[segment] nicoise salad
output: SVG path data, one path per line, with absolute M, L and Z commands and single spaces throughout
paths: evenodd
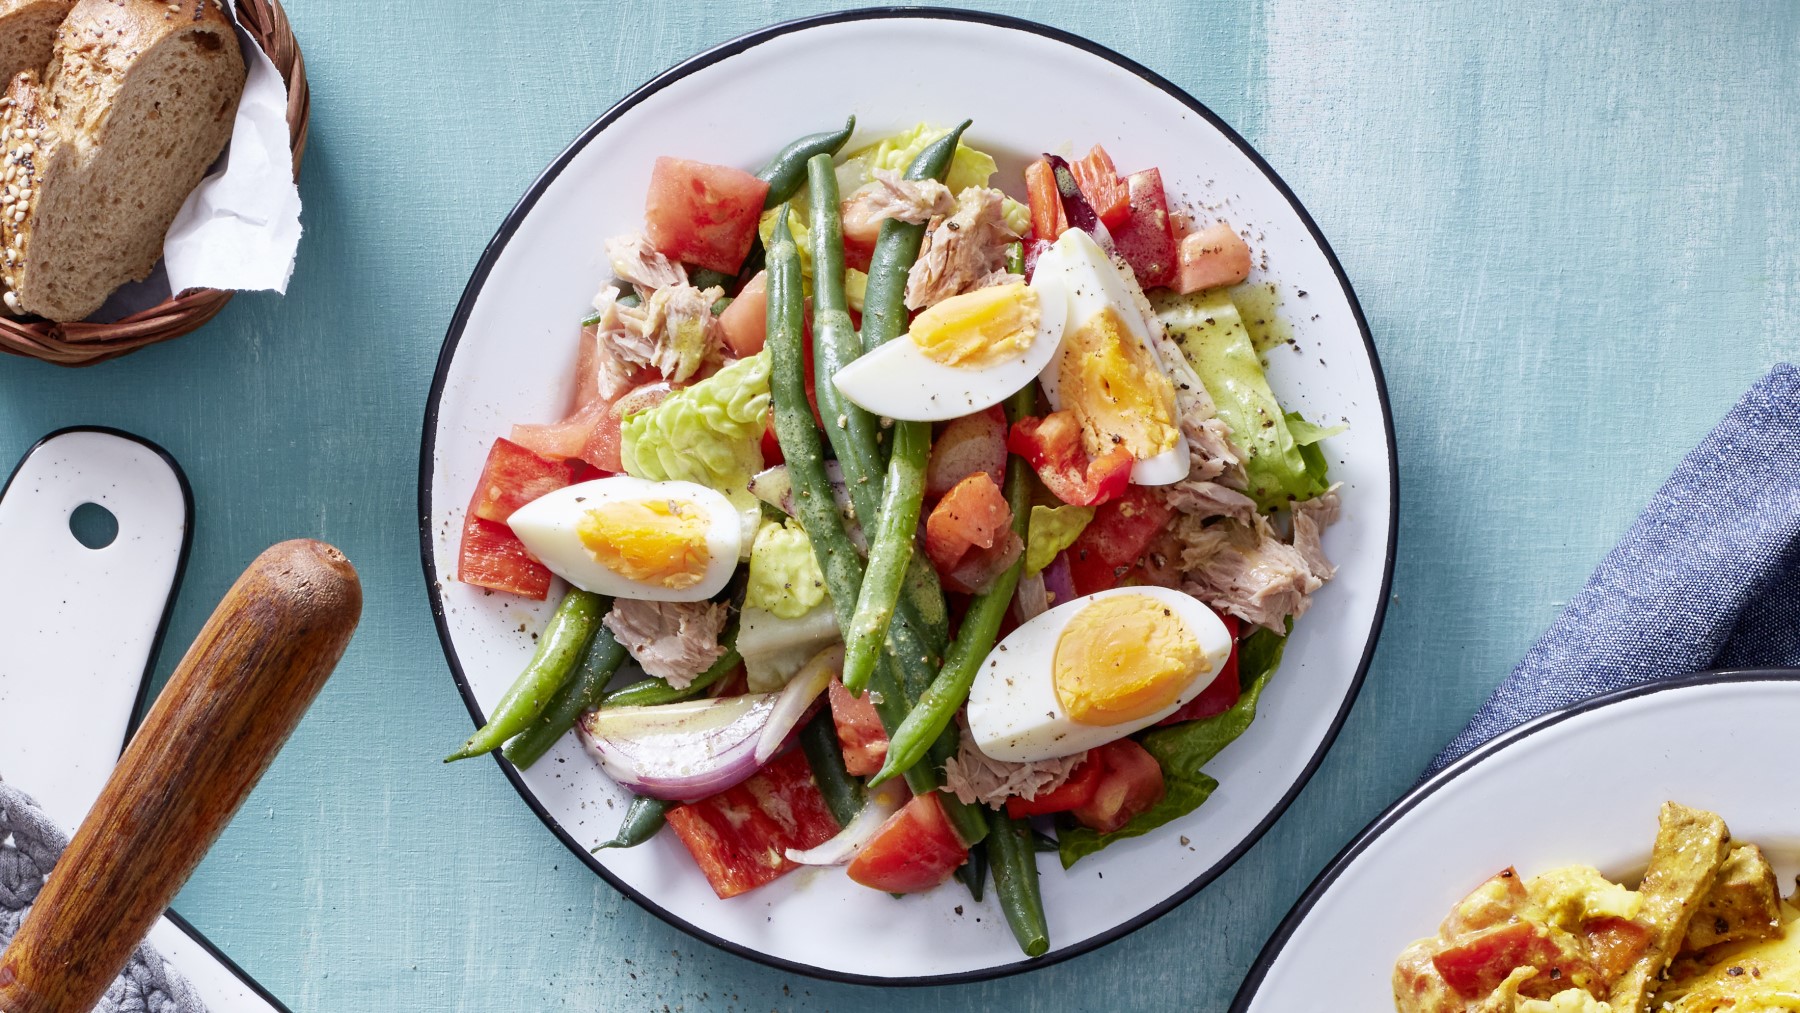
M 1201 768 L 1248 727 L 1289 632 L 1333 570 L 1320 539 L 1340 510 L 1320 442 L 1337 432 L 1282 409 L 1233 293 L 1252 271 L 1252 251 L 1233 224 L 1171 202 L 1157 167 L 1122 173 L 1099 146 L 1076 160 L 1047 154 L 1011 179 L 958 128 L 919 126 L 852 148 L 854 118 L 842 128 L 796 139 L 756 172 L 665 156 L 654 159 L 641 230 L 603 239 L 611 271 L 577 330 L 573 405 L 561 421 L 520 423 L 494 443 L 465 518 L 458 579 L 540 601 L 566 586 L 528 668 L 454 760 L 497 750 L 524 769 L 573 729 L 601 772 L 636 796 L 611 847 L 633 847 L 668 826 L 722 899 L 753 890 L 801 866 L 841 866 L 852 881 L 891 894 L 937 889 L 954 876 L 979 899 L 990 874 L 1011 927 L 1027 955 L 1048 951 L 1035 854 L 1054 850 L 1064 866 L 1195 811 L 1218 785 Z

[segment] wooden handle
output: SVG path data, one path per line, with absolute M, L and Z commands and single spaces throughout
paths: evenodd
M 339 550 L 320 542 L 295 539 L 262 553 L 235 583 L 201 631 L 136 734 L 0 961 L 0 1011 L 7 1013 L 89 1013 L 261 777 L 339 661 L 361 616 L 361 588 L 354 569 Z

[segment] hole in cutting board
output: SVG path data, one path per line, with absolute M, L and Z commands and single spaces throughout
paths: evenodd
M 115 515 L 108 509 L 98 504 L 90 502 L 76 507 L 70 514 L 69 527 L 76 540 L 89 549 L 99 550 L 109 545 L 117 538 L 119 525 Z

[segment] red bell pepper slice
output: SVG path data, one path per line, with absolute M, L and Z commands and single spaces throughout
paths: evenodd
M 546 458 L 508 439 L 498 437 L 491 446 L 469 513 L 484 520 L 504 524 L 517 509 L 542 496 L 571 484 L 576 468 L 572 462 Z
M 506 525 L 480 519 L 471 513 L 467 516 L 460 546 L 457 579 L 461 582 L 494 590 L 517 594 L 540 601 L 546 599 L 552 580 L 552 573 L 535 559 L 516 535 Z
M 818 846 L 837 834 L 840 828 L 826 805 L 803 753 L 793 750 L 777 758 L 742 783 L 701 800 L 677 806 L 668 812 L 666 820 L 693 856 L 720 899 L 729 898 L 772 881 L 798 866 L 784 855 L 788 848 L 803 850 Z
M 1115 499 L 1127 491 L 1134 458 L 1125 447 L 1116 447 L 1097 458 L 1089 459 L 1080 440 L 1080 426 L 1071 411 L 1053 412 L 1044 418 L 1026 417 L 1014 423 L 1008 436 L 1008 450 L 1022 457 L 1033 467 L 1047 488 L 1063 502 L 1071 505 L 1095 506 Z
M 1117 227 L 1111 230 L 1116 250 L 1132 269 L 1143 289 L 1171 286 L 1176 280 L 1179 260 L 1178 251 L 1159 169 L 1152 168 L 1132 174 L 1126 181 L 1130 199 L 1130 215 Z
M 1232 638 L 1232 646 L 1228 659 L 1214 680 L 1195 697 L 1172 714 L 1158 723 L 1159 726 L 1212 717 L 1230 710 L 1236 703 L 1241 693 L 1239 669 L 1239 645 L 1237 639 L 1241 624 L 1238 617 L 1214 611 L 1223 622 Z
M 1006 799 L 1007 816 L 1015 819 L 1071 811 L 1089 803 L 1100 783 L 1105 764 L 1095 761 L 1097 750 L 1090 750 L 1085 760 L 1077 766 L 1068 780 L 1049 792 L 1041 792 L 1031 799 L 1015 796 Z
M 1052 242 L 1069 227 L 1052 168 L 1047 159 L 1041 159 L 1028 165 L 1025 174 L 1034 240 Z

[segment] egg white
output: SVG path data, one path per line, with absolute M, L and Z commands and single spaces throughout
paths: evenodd
M 1064 232 L 1037 260 L 1032 284 L 1042 292 L 1062 291 L 1068 305 L 1064 329 L 1074 332 L 1110 306 L 1125 326 L 1127 333 L 1166 374 L 1168 368 L 1146 328 L 1127 281 L 1105 251 L 1089 234 L 1075 228 Z M 1187 477 L 1191 463 L 1187 438 L 1178 432 L 1176 446 L 1153 457 L 1135 461 L 1130 478 L 1135 485 L 1169 485 Z M 1048 359 L 1039 377 L 1052 411 L 1065 408 L 1060 392 L 1060 357 Z
M 967 711 L 970 732 L 977 747 L 993 760 L 1029 762 L 1071 755 L 1114 741 L 1162 720 L 1206 690 L 1230 656 L 1232 636 L 1208 606 L 1177 590 L 1152 586 L 1129 586 L 1098 592 L 1060 604 L 1020 626 L 987 656 L 970 689 Z M 1197 675 L 1172 704 L 1145 717 L 1113 725 L 1095 725 L 1076 722 L 1059 702 L 1054 684 L 1053 661 L 1057 645 L 1070 619 L 1093 601 L 1121 595 L 1145 595 L 1173 609 L 1203 650 L 1208 669 Z
M 929 358 L 908 336 L 886 342 L 837 371 L 831 381 L 847 399 L 866 410 L 888 418 L 913 421 L 946 421 L 982 411 L 1002 402 L 1034 380 L 1053 359 L 1061 341 L 1068 308 L 1061 292 L 1045 291 L 1033 283 L 1041 308 L 1036 337 L 1024 351 L 995 365 L 983 367 L 951 366 Z
M 680 481 L 657 482 L 624 475 L 616 475 L 570 486 L 546 495 L 518 509 L 507 522 L 529 551 L 555 574 L 582 590 L 614 597 L 655 601 L 688 602 L 709 599 L 725 587 L 737 566 L 743 537 L 739 511 L 719 492 L 698 484 Z M 600 564 L 579 538 L 578 527 L 583 513 L 605 502 L 669 499 L 693 504 L 706 514 L 705 537 L 709 558 L 703 578 L 691 587 L 675 590 L 628 578 Z

